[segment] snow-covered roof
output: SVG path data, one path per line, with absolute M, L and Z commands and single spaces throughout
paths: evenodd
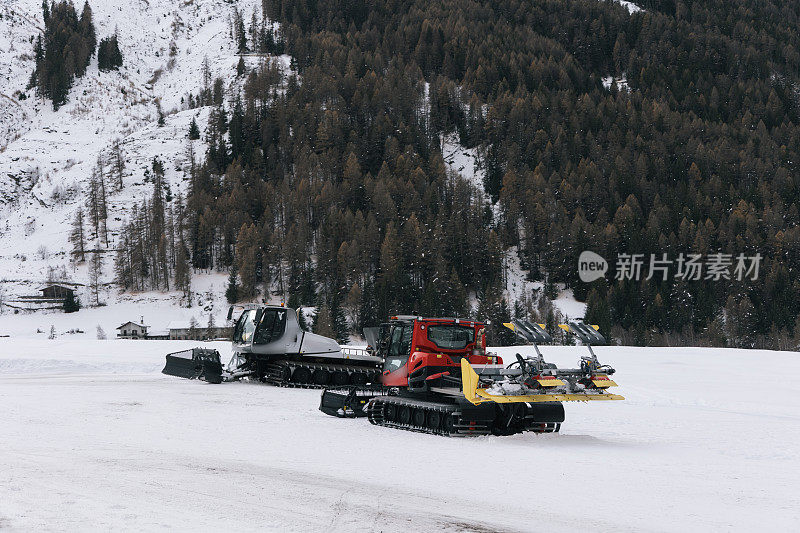
M 51 288 L 58 288 L 67 290 L 72 291 L 74 291 L 74 288 L 63 284 L 52 283 L 54 284 L 51 284 L 45 285 L 38 289 L 38 291 L 44 291 Z
M 116 329 L 121 329 L 129 325 L 133 325 L 142 328 L 148 328 L 148 326 L 143 324 L 139 324 L 131 321 L 128 321 L 117 327 Z

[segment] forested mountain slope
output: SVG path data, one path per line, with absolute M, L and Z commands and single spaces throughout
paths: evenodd
M 270 81 L 252 73 L 230 119 L 229 150 L 213 150 L 196 179 L 190 203 L 195 266 L 236 264 L 247 288 L 272 275 L 277 261 L 289 261 L 289 293 L 312 297 L 315 283 L 326 302 L 356 298 L 364 323 L 398 308 L 433 314 L 461 312 L 467 291 L 478 291 L 485 316 L 497 315 L 503 250 L 516 245 L 534 280 L 565 283 L 589 301 L 589 317 L 637 343 L 664 332 L 681 333 L 684 339 L 750 345 L 771 331 L 770 343 L 795 327 L 800 291 L 796 275 L 800 245 L 798 201 L 798 6 L 777 2 L 644 2 L 635 14 L 617 3 L 591 0 L 323 2 L 266 1 L 266 14 L 280 24 L 297 72 L 276 98 L 269 98 Z M 587 285 L 577 280 L 577 255 L 589 248 L 614 262 L 618 254 L 740 253 L 765 255 L 758 280 L 610 280 Z M 440 135 L 452 132 L 483 156 L 486 190 L 499 204 L 495 210 L 464 182 L 447 175 L 440 156 Z M 628 79 L 623 88 L 602 86 L 606 76 Z

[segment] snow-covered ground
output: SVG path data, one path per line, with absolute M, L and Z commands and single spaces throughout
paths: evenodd
M 627 80 L 627 78 L 624 74 L 619 77 L 609 76 L 611 75 L 605 76 L 600 80 L 604 88 L 610 90 L 613 84 L 616 84 L 618 90 L 626 91 L 630 91 L 630 87 Z
M 636 4 L 632 2 L 625 0 L 616 0 L 617 4 L 618 3 L 628 10 L 629 14 L 633 14 L 645 10 Z
M 597 348 L 600 358 L 618 368 L 615 377 L 626 402 L 567 404 L 567 420 L 559 435 L 450 439 L 371 426 L 367 421 L 330 418 L 318 411 L 319 391 L 284 389 L 246 383 L 213 385 L 160 375 L 164 353 L 192 346 L 192 342 L 144 341 L 45 340 L 0 338 L 0 403 L 3 407 L 0 453 L 0 527 L 14 531 L 49 530 L 134 530 L 427 531 L 787 531 L 795 529 L 800 501 L 798 442 L 800 438 L 800 386 L 792 379 L 777 383 L 772 374 L 792 376 L 800 372 L 800 357 L 795 353 L 715 349 Z M 547 358 L 563 366 L 576 364 L 581 347 L 542 347 Z M 507 356 L 523 348 L 499 349 Z M 215 345 L 227 355 L 226 344 Z
M 448 170 L 460 175 L 467 181 L 474 186 L 477 191 L 484 191 L 485 171 L 477 148 L 466 148 L 460 144 L 457 133 L 446 134 L 441 136 L 441 143 L 443 159 Z M 483 193 L 483 200 L 490 204 L 490 200 L 487 194 Z

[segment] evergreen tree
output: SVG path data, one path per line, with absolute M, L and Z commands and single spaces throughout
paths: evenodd
M 239 298 L 238 290 L 237 277 L 237 270 L 234 264 L 230 269 L 227 286 L 225 294 L 228 303 L 233 304 L 237 302 Z
M 98 226 L 98 230 L 97 239 L 100 240 L 101 234 L 106 247 L 108 247 L 108 233 L 107 222 L 108 216 L 107 197 L 106 183 L 102 158 L 98 156 L 98 160 L 93 175 L 93 180 L 96 185 Z
M 90 58 L 94 54 L 97 44 L 95 28 L 93 23 L 92 12 L 91 8 L 87 0 L 85 0 L 80 19 L 80 25 L 81 35 L 84 40 L 85 52 L 85 60 L 84 71 L 89 62 Z
M 79 311 L 81 306 L 79 299 L 75 297 L 73 292 L 69 290 L 62 306 L 65 313 L 71 313 Z
M 490 345 L 497 346 L 508 346 L 516 344 L 515 334 L 506 328 L 503 324 L 511 320 L 510 311 L 506 301 L 497 285 L 489 285 L 483 292 L 479 300 L 478 313 L 478 319 L 487 322 L 486 331 L 487 341 Z
M 114 34 L 101 40 L 98 47 L 98 68 L 102 71 L 118 70 L 123 64 L 123 57 L 119 48 L 118 37 L 116 31 Z
M 125 161 L 120 140 L 118 139 L 112 143 L 111 160 L 111 165 L 115 178 L 117 192 L 123 190 L 123 178 L 125 167 Z
M 360 331 L 361 327 L 361 309 L 363 298 L 363 293 L 358 283 L 354 282 L 350 288 L 345 299 L 344 309 L 345 309 L 351 324 L 356 331 Z
M 746 295 L 737 296 L 731 295 L 728 299 L 725 308 L 724 326 L 723 330 L 730 346 L 738 348 L 752 348 L 754 344 L 756 334 L 755 330 L 754 307 L 749 297 Z
M 45 21 L 44 39 L 37 39 L 34 49 L 34 54 L 36 61 L 35 70 L 32 76 L 39 94 L 52 100 L 54 111 L 65 104 L 74 79 L 83 75 L 95 50 L 95 31 L 92 19 L 91 7 L 85 3 L 80 20 L 72 3 L 65 0 L 54 4 L 49 9 L 43 4 L 43 13 Z
M 200 133 L 199 128 L 195 119 L 195 117 L 193 117 L 190 125 L 188 137 L 191 140 L 196 140 L 200 138 Z
M 77 261 L 81 263 L 85 262 L 85 255 L 86 241 L 84 227 L 84 215 L 81 207 L 78 207 L 73 223 L 70 239 L 73 247 L 72 252 Z
M 89 274 L 90 287 L 94 300 L 94 305 L 99 307 L 100 303 L 99 295 L 102 282 L 101 280 L 103 273 L 103 264 L 104 262 L 101 254 L 98 250 L 92 253 Z
M 330 309 L 327 304 L 323 303 L 317 309 L 314 319 L 312 329 L 314 333 L 331 338 L 337 338 L 337 333 L 333 323 L 333 318 L 331 314 Z
M 177 254 L 174 278 L 176 288 L 182 291 L 184 299 L 187 301 L 187 307 L 191 307 L 191 266 L 189 260 L 189 255 L 185 244 L 182 239 L 178 245 L 178 250 Z
M 587 308 L 584 319 L 586 323 L 599 326 L 599 332 L 606 337 L 607 340 L 611 341 L 611 325 L 612 325 L 609 306 L 606 298 L 600 290 L 594 288 L 590 290 L 587 300 Z
M 237 53 L 243 54 L 248 52 L 247 39 L 243 18 L 237 7 L 234 6 L 233 19 L 232 21 L 234 37 L 237 47 Z
M 333 297 L 329 309 L 333 329 L 335 333 L 334 338 L 342 345 L 350 343 L 349 334 L 349 330 L 345 316 L 342 308 L 337 297 Z

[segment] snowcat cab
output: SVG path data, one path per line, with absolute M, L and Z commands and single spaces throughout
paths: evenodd
M 391 318 L 390 322 L 381 325 L 382 338 L 376 353 L 383 358 L 383 385 L 394 387 L 407 387 L 412 391 L 429 391 L 432 386 L 438 386 L 449 377 L 456 377 L 460 372 L 460 360 L 465 357 L 473 364 L 503 363 L 500 357 L 486 356 L 485 347 L 484 323 L 454 318 L 428 318 L 399 315 Z

